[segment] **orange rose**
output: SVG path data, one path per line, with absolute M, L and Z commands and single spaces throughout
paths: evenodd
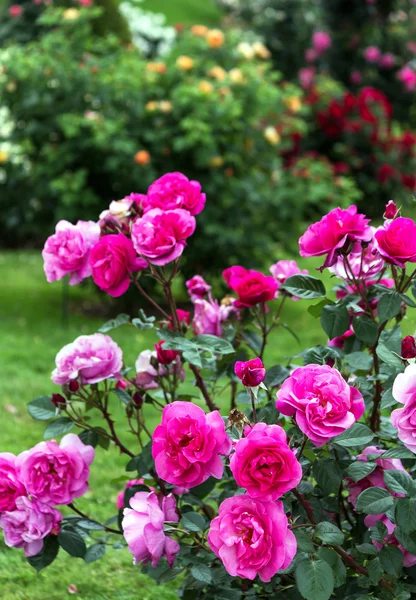
M 151 159 L 150 153 L 146 150 L 141 150 L 136 153 L 134 157 L 134 161 L 139 165 L 145 165 L 150 163 Z

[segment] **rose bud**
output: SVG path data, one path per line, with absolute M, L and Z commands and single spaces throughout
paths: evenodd
M 156 351 L 158 363 L 163 365 L 167 365 L 172 363 L 180 353 L 174 350 L 163 349 L 162 347 L 166 340 L 161 340 L 160 342 L 154 345 Z
M 53 404 L 54 404 L 56 408 L 64 408 L 66 405 L 66 399 L 60 394 L 52 394 L 51 400 Z
M 135 406 L 139 409 L 141 408 L 144 402 L 143 396 L 138 392 L 135 392 L 132 397 L 133 402 Z
M 256 387 L 260 385 L 263 381 L 266 375 L 266 371 L 260 358 L 256 358 L 246 362 L 240 361 L 236 361 L 234 369 L 237 376 L 242 382 L 244 386 L 249 387 Z
M 386 206 L 385 211 L 383 217 L 386 219 L 391 220 L 395 218 L 398 212 L 398 210 L 397 206 L 393 200 L 390 200 Z
M 80 386 L 79 382 L 75 380 L 69 381 L 68 388 L 71 393 L 75 393 L 79 390 Z
M 414 337 L 409 335 L 405 337 L 402 341 L 401 346 L 401 354 L 404 359 L 412 358 L 416 358 L 416 341 Z
M 123 389 L 124 390 L 130 385 L 129 382 L 123 379 L 119 379 L 116 384 L 115 387 L 115 388 L 119 389 Z

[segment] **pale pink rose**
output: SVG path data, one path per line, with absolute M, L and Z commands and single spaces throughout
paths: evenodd
M 165 265 L 180 257 L 186 245 L 186 239 L 194 233 L 196 225 L 195 218 L 187 211 L 183 209 L 169 210 L 163 211 L 157 208 L 149 211 L 141 218 L 135 221 L 132 230 L 132 240 L 137 253 L 147 258 L 150 263 L 160 266 Z
M 364 523 L 367 528 L 376 526 L 379 521 L 387 527 L 386 541 L 388 538 L 388 545 L 393 545 L 399 548 L 403 555 L 403 567 L 408 568 L 414 566 L 416 563 L 416 556 L 407 551 L 398 541 L 394 535 L 394 531 L 397 526 L 391 522 L 386 515 L 367 515 L 364 520 Z M 380 551 L 384 545 L 384 544 L 373 539 L 372 544 Z
M 316 71 L 315 67 L 305 67 L 307 68 L 300 69 L 298 74 L 301 85 L 304 89 L 309 89 L 311 86 L 313 82 L 316 72 Z
M 403 408 L 395 409 L 391 414 L 391 423 L 398 431 L 398 436 L 407 448 L 416 454 L 416 364 L 411 364 L 405 368 L 405 372 L 397 375 L 393 385 L 392 392 L 394 399 L 398 402 L 404 405 Z
M 93 460 L 95 452 L 93 447 L 83 443 L 76 434 L 68 434 L 62 438 L 59 446 L 56 441 L 41 442 L 29 450 L 21 453 L 16 460 L 16 465 L 19 470 L 19 476 L 29 495 L 37 500 L 53 506 L 61 504 L 68 504 L 85 493 L 88 489 L 89 467 Z
M 211 476 L 219 479 L 223 476 L 224 466 L 220 455 L 227 455 L 231 448 L 231 442 L 227 435 L 222 417 L 218 411 L 213 411 L 206 415 L 200 407 L 188 402 L 176 401 L 164 408 L 161 423 L 155 430 L 152 437 L 152 454 L 155 461 L 155 467 L 159 477 L 171 484 L 192 488 L 202 483 Z
M 220 558 L 230 576 L 253 580 L 258 574 L 261 581 L 268 582 L 280 570 L 288 569 L 296 553 L 297 546 L 295 536 L 289 528 L 287 519 L 281 501 L 267 502 L 253 499 L 246 494 L 235 496 L 227 499 L 220 504 L 218 516 L 212 520 L 208 536 L 208 542 L 214 554 Z
M 10 453 L 4 452 L 0 454 L 0 513 L 13 510 L 16 508 L 16 501 L 18 497 L 26 494 L 25 488 L 21 482 L 16 464 L 16 456 Z
M 146 196 L 139 194 L 131 194 L 131 195 L 110 203 L 109 209 L 102 211 L 99 217 L 100 221 L 98 223 L 101 229 L 105 230 L 108 228 L 114 231 L 120 230 L 127 234 L 130 234 L 130 223 L 134 217 L 135 211 L 132 209 L 140 210 L 142 205 L 143 197 L 146 201 Z M 135 199 L 136 195 L 139 197 L 137 201 Z
M 184 174 L 177 172 L 172 172 L 164 175 L 153 183 L 148 189 L 146 211 L 156 208 L 160 209 L 164 211 L 178 209 L 185 209 L 192 215 L 197 215 L 204 209 L 206 198 L 205 194 L 201 192 L 201 185 L 198 181 L 189 180 Z
M 164 522 L 178 522 L 179 518 L 176 508 L 176 501 L 172 493 L 163 498 L 161 506 L 156 492 L 137 492 L 130 500 L 130 507 L 123 510 L 124 517 L 122 521 L 123 535 L 134 558 L 134 564 L 140 563 L 145 564 L 151 561 L 152 567 L 155 567 L 163 556 L 167 558 L 168 563 L 171 568 L 180 549 L 179 543 L 166 535 L 164 531 Z
M 52 282 L 61 279 L 67 275 L 70 275 L 69 280 L 70 285 L 75 285 L 91 275 L 91 268 L 89 264 L 90 251 L 92 247 L 100 238 L 100 228 L 98 224 L 91 221 L 78 221 L 75 226 L 67 221 L 61 220 L 56 226 L 55 233 L 46 240 L 42 253 L 45 274 L 48 282 Z
M 365 408 L 363 397 L 358 389 L 349 385 L 337 370 L 326 365 L 309 364 L 309 365 L 295 369 L 277 393 L 276 407 L 282 414 L 295 418 L 297 424 L 301 430 L 311 441 L 316 446 L 321 446 L 351 427 L 363 415 Z
M 416 72 L 410 66 L 405 66 L 397 72 L 397 77 L 405 86 L 406 90 L 411 92 L 416 89 Z
M 264 502 L 277 500 L 285 493 L 298 485 L 302 477 L 302 468 L 295 455 L 288 445 L 285 431 L 279 425 L 267 425 L 263 423 L 256 423 L 253 428 L 246 427 L 244 437 L 237 441 L 230 459 L 230 468 L 238 485 L 246 489 L 249 496 Z
M 57 535 L 60 529 L 59 525 L 63 517 L 60 512 L 43 503 L 36 500 L 22 496 L 16 499 L 16 508 L 12 511 L 3 513 L 0 517 L 0 526 L 4 532 L 4 541 L 7 546 L 12 547 L 23 548 L 26 557 L 30 557 L 39 553 L 43 547 L 43 539 L 50 533 Z
M 199 275 L 194 275 L 190 280 L 186 281 L 186 286 L 190 295 L 192 300 L 199 298 L 203 298 L 209 293 L 212 288 L 203 278 L 203 277 Z
M 370 242 L 373 236 L 372 228 L 368 225 L 369 221 L 363 214 L 357 213 L 357 207 L 353 205 L 346 209 L 336 208 L 332 210 L 319 221 L 310 226 L 299 240 L 300 251 L 300 255 L 306 257 L 327 255 L 324 264 L 322 268 L 334 265 L 337 259 L 337 250 L 341 249 L 347 242 L 351 242 L 359 241 Z
M 387 262 L 398 266 L 405 269 L 405 262 L 416 262 L 416 225 L 413 219 L 403 217 L 399 217 L 392 221 L 386 221 L 383 227 L 380 227 L 375 234 L 375 238 L 379 252 Z
M 322 54 L 328 50 L 332 46 L 332 41 L 330 36 L 327 32 L 319 31 L 315 31 L 312 36 L 312 44 L 315 50 L 320 54 Z
M 235 307 L 232 305 L 228 306 L 219 304 L 217 300 L 209 299 L 211 300 L 197 299 L 194 302 L 194 315 L 192 323 L 193 330 L 196 335 L 208 334 L 221 337 L 222 333 L 222 325 L 232 314 L 237 312 Z
M 108 336 L 97 332 L 96 334 L 79 336 L 71 343 L 63 347 L 58 353 L 55 360 L 56 366 L 51 378 L 53 382 L 59 385 L 64 385 L 72 380 L 79 379 L 82 385 L 97 383 L 108 378 L 119 378 L 122 365 L 122 352 L 119 346 Z
M 136 372 L 135 382 L 138 387 L 143 390 L 156 389 L 159 387 L 159 383 L 158 378 L 171 374 L 176 376 L 180 380 L 184 382 L 185 374 L 180 357 L 178 356 L 168 365 L 159 364 L 157 368 L 151 364 L 153 361 L 156 365 L 158 358 L 157 351 L 145 350 L 139 354 L 135 364 Z
M 328 269 L 334 274 L 343 279 L 352 279 L 351 271 L 355 279 L 364 280 L 375 277 L 384 267 L 385 263 L 384 259 L 379 252 L 376 240 L 373 238 L 371 242 L 363 248 L 361 242 L 356 242 L 353 246 L 351 251 L 348 255 L 348 262 L 346 266 L 343 256 L 338 256 L 335 263 Z M 374 237 L 377 230 L 373 227 L 370 227 Z
M 294 260 L 280 260 L 271 266 L 269 270 L 275 279 L 278 285 L 278 288 L 276 294 L 276 298 L 279 294 L 278 290 L 281 286 L 285 284 L 286 280 L 290 277 L 294 275 L 303 274 L 307 275 L 309 270 L 303 269 L 301 270 L 300 268 Z M 298 300 L 299 298 L 292 296 L 292 300 Z
M 378 63 L 380 60 L 381 56 L 381 52 L 379 48 L 375 46 L 369 46 L 364 50 L 363 54 L 366 61 L 370 63 Z

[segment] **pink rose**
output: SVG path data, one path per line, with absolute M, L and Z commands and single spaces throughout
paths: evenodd
M 41 442 L 30 450 L 21 453 L 16 460 L 16 464 L 19 469 L 21 481 L 30 496 L 40 501 L 53 506 L 61 504 L 68 504 L 85 493 L 88 489 L 89 467 L 94 458 L 94 448 L 83 443 L 76 434 L 68 434 L 62 438 L 59 446 L 56 441 Z
M 26 494 L 26 490 L 20 480 L 18 470 L 16 466 L 16 456 L 10 453 L 4 452 L 0 454 L 0 513 L 7 511 L 13 511 L 16 507 L 16 501 L 18 497 Z
M 70 285 L 75 285 L 91 275 L 91 268 L 89 264 L 89 259 L 91 247 L 100 239 L 100 229 L 99 225 L 91 221 L 78 221 L 76 225 L 73 225 L 67 221 L 61 220 L 57 224 L 55 229 L 56 233 L 48 238 L 45 243 L 42 253 L 45 274 L 48 282 L 59 280 L 69 274 L 70 276 L 69 281 Z
M 379 48 L 375 46 L 369 46 L 364 50 L 363 54 L 366 61 L 370 63 L 378 63 L 381 57 L 381 52 Z
M 177 317 L 180 325 L 186 329 L 188 325 L 189 326 L 191 321 L 191 317 L 190 312 L 182 310 L 183 309 L 177 309 L 176 314 L 177 312 Z M 170 315 L 169 319 L 169 323 L 168 321 L 167 326 L 170 330 L 174 330 L 174 328 L 172 322 L 172 318 Z
M 380 66 L 380 67 L 388 69 L 394 67 L 396 60 L 394 55 L 390 53 L 385 53 L 387 54 L 382 55 L 379 62 Z
M 407 551 L 398 541 L 394 535 L 394 531 L 397 526 L 391 522 L 386 515 L 367 515 L 364 520 L 364 523 L 367 528 L 376 526 L 379 521 L 387 527 L 387 533 L 384 542 L 388 540 L 388 546 L 393 545 L 399 548 L 403 555 L 403 567 L 408 568 L 414 566 L 416 563 L 416 556 Z M 371 542 L 379 551 L 384 547 L 384 543 L 374 540 Z
M 279 425 L 267 425 L 263 423 L 257 423 L 252 429 L 248 425 L 245 430 L 245 437 L 238 440 L 234 447 L 235 451 L 231 456 L 230 463 L 231 470 L 238 485 L 246 489 L 248 494 L 251 498 L 258 499 L 264 502 L 277 500 L 285 493 L 298 485 L 302 477 L 302 468 L 295 455 L 288 445 L 285 431 Z
M 221 337 L 222 333 L 222 324 L 229 318 L 231 314 L 237 312 L 234 306 L 219 305 L 218 301 L 211 299 L 209 301 L 202 299 L 196 299 L 194 302 L 194 315 L 192 324 L 195 335 L 208 334 Z
M 136 376 L 135 381 L 138 387 L 144 390 L 153 389 L 157 389 L 159 386 L 157 379 L 159 374 L 155 367 L 151 363 L 152 358 L 156 360 L 157 356 L 155 351 L 147 350 L 143 350 L 139 355 L 135 364 L 136 372 Z
M 411 92 L 416 89 L 416 73 L 410 66 L 405 66 L 397 72 L 397 77 L 405 86 L 406 90 Z
M 191 297 L 191 299 L 204 298 L 208 293 L 211 289 L 210 285 L 206 283 L 202 276 L 198 275 L 194 275 L 190 280 L 186 281 L 186 286 Z
M 416 262 L 416 225 L 412 218 L 399 217 L 391 222 L 385 222 L 384 227 L 379 228 L 375 233 L 375 237 L 379 251 L 386 261 L 405 269 L 405 262 Z
M 30 557 L 39 553 L 43 547 L 43 539 L 50 533 L 57 535 L 62 517 L 60 512 L 41 502 L 27 498 L 28 497 L 17 497 L 15 510 L 3 513 L 0 517 L 0 526 L 4 532 L 4 541 L 7 546 L 12 547 L 23 548 L 26 557 Z
M 245 362 L 243 361 L 236 361 L 234 369 L 235 373 L 242 382 L 244 386 L 249 387 L 257 387 L 263 382 L 266 375 L 266 371 L 262 362 L 261 358 L 256 358 Z
M 356 70 L 352 72 L 350 78 L 351 82 L 356 85 L 360 85 L 362 83 L 363 79 L 362 74 L 358 71 Z
M 227 455 L 231 448 L 231 443 L 227 435 L 222 417 L 218 411 L 213 411 L 206 415 L 200 407 L 188 402 L 176 401 L 164 408 L 161 423 L 155 430 L 153 434 L 152 455 L 155 461 L 155 467 L 159 477 L 171 484 L 192 488 L 202 483 L 211 476 L 219 479 L 223 476 L 224 466 L 220 455 Z
M 357 500 L 362 491 L 371 487 L 379 487 L 387 490 L 383 476 L 385 470 L 398 470 L 407 473 L 399 459 L 383 459 L 382 456 L 385 450 L 381 450 L 376 446 L 370 446 L 365 449 L 364 452 L 356 457 L 356 461 L 368 462 L 368 455 L 375 454 L 381 457 L 376 459 L 371 459 L 371 461 L 376 463 L 376 468 L 368 475 L 356 482 L 349 478 L 346 479 L 347 486 L 349 491 L 348 501 L 356 508 Z M 392 493 L 392 495 L 398 497 L 403 495 Z
M 13 18 L 16 18 L 20 16 L 23 12 L 23 8 L 21 5 L 15 4 L 13 5 L 11 5 L 8 10 L 9 15 Z
M 319 54 L 323 53 L 331 47 L 332 43 L 331 36 L 327 33 L 322 31 L 318 31 L 313 33 L 312 38 L 312 44 L 315 49 Z
M 305 59 L 308 63 L 312 63 L 316 61 L 319 57 L 319 52 L 314 48 L 310 48 L 305 51 Z
M 119 346 L 108 336 L 98 333 L 94 334 L 80 336 L 71 343 L 63 347 L 58 353 L 55 360 L 56 366 L 51 378 L 53 382 L 59 385 L 63 385 L 75 379 L 79 378 L 82 385 L 97 383 L 98 382 L 111 377 L 119 378 L 122 365 L 122 352 Z
M 393 200 L 390 200 L 387 204 L 385 208 L 385 211 L 383 217 L 388 220 L 391 220 L 395 218 L 399 210 L 396 204 Z
M 121 233 L 118 234 L 106 235 L 102 237 L 98 243 L 93 246 L 90 255 L 90 263 L 92 271 L 92 276 L 98 287 L 114 297 L 120 296 L 126 292 L 130 284 L 130 277 L 132 273 L 140 271 L 147 267 L 147 261 L 142 258 L 137 257 L 131 240 Z
M 176 501 L 172 493 L 163 498 L 161 507 L 156 492 L 137 492 L 130 500 L 130 508 L 125 508 L 123 512 L 124 516 L 122 523 L 123 535 L 134 558 L 134 564 L 140 563 L 145 564 L 151 561 L 152 567 L 156 567 L 160 559 L 165 556 L 171 568 L 180 549 L 179 543 L 164 534 L 164 522 L 178 522 L 179 518 L 176 508 Z
M 163 211 L 157 208 L 149 211 L 142 218 L 135 221 L 132 231 L 132 240 L 137 253 L 147 258 L 153 264 L 160 266 L 166 265 L 181 256 L 186 245 L 185 240 L 194 233 L 196 225 L 195 219 L 188 211 L 181 209 Z
M 368 225 L 369 221 L 363 214 L 357 214 L 357 207 L 353 205 L 347 209 L 335 208 L 326 215 L 318 222 L 310 226 L 299 240 L 300 250 L 300 255 L 305 257 L 318 256 L 327 254 L 323 267 L 329 267 L 335 264 L 337 257 L 337 250 L 342 248 L 347 242 L 360 240 L 366 242 L 370 242 L 373 236 L 372 229 Z
M 363 398 L 358 389 L 348 385 L 341 375 L 337 370 L 326 365 L 309 364 L 309 365 L 295 369 L 291 375 L 283 384 L 277 395 L 276 407 L 282 414 L 295 418 L 297 424 L 301 430 L 311 441 L 316 446 L 322 446 L 334 437 L 348 429 L 363 415 L 365 407 Z
M 356 242 L 353 246 L 351 251 L 348 255 L 348 259 L 347 270 L 343 256 L 338 256 L 334 264 L 328 269 L 337 276 L 343 279 L 352 279 L 351 272 L 356 279 L 365 280 L 374 277 L 384 268 L 385 264 L 384 259 L 379 252 L 377 244 L 374 238 L 364 249 L 361 242 Z M 371 227 L 374 236 L 376 228 L 372 227 Z
M 303 274 L 307 275 L 309 270 L 303 269 L 301 270 L 297 264 L 295 260 L 280 260 L 271 266 L 269 270 L 275 279 L 278 285 L 278 289 L 285 283 L 288 278 L 294 275 Z M 296 297 L 292 296 L 293 301 L 299 299 Z M 278 291 L 277 289 L 276 298 L 278 295 Z
M 288 527 L 288 522 L 281 502 L 263 502 L 259 500 L 254 500 L 245 494 L 232 497 L 223 501 L 219 508 L 219 515 L 212 520 L 208 536 L 208 542 L 214 554 L 221 559 L 227 572 L 234 577 L 238 576 L 247 579 L 254 580 L 257 574 L 262 582 L 268 582 L 279 570 L 283 570 L 289 567 L 296 553 L 297 546 L 294 534 Z
M 198 215 L 204 208 L 206 198 L 205 194 L 201 192 L 201 186 L 199 182 L 191 180 L 181 173 L 176 172 L 165 174 L 151 185 L 148 190 L 146 211 L 156 208 L 160 209 L 164 211 L 179 209 L 184 209 L 192 215 Z
M 127 481 L 125 485 L 124 490 L 117 495 L 116 504 L 117 511 L 125 507 L 124 500 L 124 495 L 126 490 L 132 487 L 139 485 L 145 485 L 144 478 L 139 478 L 141 479 L 135 479 Z M 152 488 L 149 488 L 153 491 L 156 491 Z
M 392 392 L 394 399 L 398 402 L 404 405 L 403 408 L 395 409 L 391 414 L 391 423 L 398 431 L 398 437 L 409 450 L 416 453 L 416 364 L 412 364 L 407 366 L 404 372 L 397 375 L 393 385 Z
M 274 277 L 264 275 L 256 270 L 248 270 L 240 266 L 234 266 L 223 270 L 223 277 L 230 288 L 238 295 L 238 299 L 234 306 L 239 307 L 250 307 L 260 303 L 264 303 L 274 299 L 278 286 Z
M 153 346 L 155 346 L 157 361 L 162 365 L 169 365 L 179 356 L 179 352 L 174 350 L 164 349 L 163 346 L 166 340 L 162 340 Z

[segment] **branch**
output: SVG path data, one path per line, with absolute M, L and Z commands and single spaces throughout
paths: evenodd
M 76 513 L 83 518 L 88 520 L 99 523 L 93 519 L 92 519 L 87 515 L 81 511 L 72 503 L 71 503 L 67 505 Z M 102 525 L 105 531 L 112 533 L 119 534 L 117 535 L 122 535 L 122 531 L 118 530 Z

